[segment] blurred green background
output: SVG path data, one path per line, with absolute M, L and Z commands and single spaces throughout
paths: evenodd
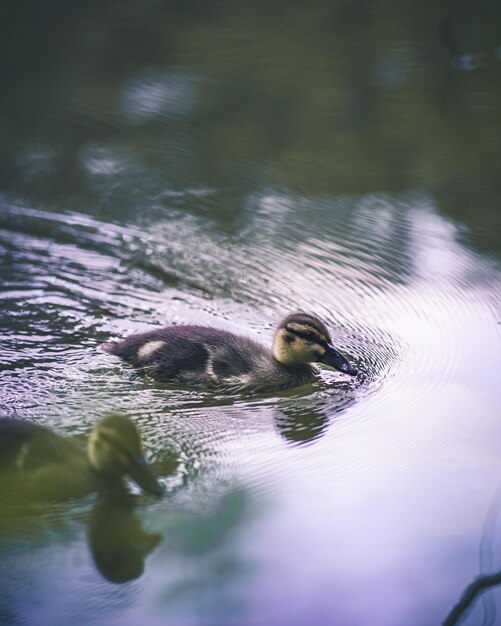
M 315 0 L 311 2 L 125 0 L 119 3 L 3 0 L 0 29 L 0 187 L 14 197 L 32 198 L 51 206 L 63 199 L 80 210 L 90 203 L 101 211 L 122 199 L 122 209 L 137 210 L 144 198 L 155 198 L 167 185 L 174 189 L 218 188 L 217 201 L 207 202 L 207 210 L 227 219 L 237 213 L 246 194 L 261 185 L 284 185 L 301 193 L 345 194 L 416 189 L 431 192 L 445 212 L 475 227 L 478 244 L 499 252 L 501 136 L 501 4 L 497 2 L 425 2 Z M 100 183 L 98 169 L 109 156 L 120 160 L 128 174 L 111 185 Z

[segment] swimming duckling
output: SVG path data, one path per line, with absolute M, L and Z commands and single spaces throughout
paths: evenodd
M 135 367 L 139 367 L 160 381 L 202 386 L 218 387 L 234 390 L 275 391 L 304 384 L 318 372 L 313 363 L 323 363 L 352 376 L 357 375 L 357 370 L 333 345 L 325 324 L 313 315 L 300 312 L 288 315 L 278 326 L 274 338 L 272 350 L 249 338 L 219 329 L 193 325 L 172 326 L 128 337 L 118 342 L 105 342 L 101 347 L 106 352 L 119 357 Z
M 111 414 L 97 423 L 90 434 L 86 449 L 77 441 L 61 436 L 42 426 L 26 421 L 10 418 L 0 418 L 0 484 L 13 495 L 19 494 L 25 500 L 46 500 L 61 501 L 74 497 L 81 497 L 96 490 L 123 488 L 126 474 L 144 490 L 156 496 L 162 495 L 163 490 L 144 459 L 139 432 L 134 423 L 123 415 Z

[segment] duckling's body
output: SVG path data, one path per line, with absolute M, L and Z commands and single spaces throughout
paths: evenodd
M 318 371 L 312 363 L 321 362 L 332 365 L 326 358 L 328 354 L 337 358 L 335 367 L 353 375 L 357 372 L 332 346 L 327 328 L 319 319 L 309 314 L 297 313 L 284 318 L 277 330 L 272 350 L 249 338 L 216 328 L 189 325 L 173 326 L 131 336 L 119 342 L 106 342 L 102 347 L 104 351 L 117 356 L 134 366 L 142 369 L 160 381 L 233 390 L 273 391 L 301 385 L 310 380 Z
M 0 477 L 1 492 L 20 497 L 22 500 L 57 501 L 80 497 L 104 488 L 123 488 L 123 476 L 128 475 L 144 489 L 159 496 L 161 487 L 143 461 L 139 432 L 131 421 L 120 415 L 110 415 L 99 422 L 93 429 L 86 449 L 80 442 L 57 434 L 47 428 L 27 421 L 10 418 L 0 418 Z

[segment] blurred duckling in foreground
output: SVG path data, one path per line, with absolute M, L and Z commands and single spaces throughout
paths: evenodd
M 217 387 L 230 390 L 274 391 L 301 385 L 312 379 L 318 371 L 314 364 L 322 363 L 354 377 L 358 371 L 333 345 L 328 329 L 322 321 L 310 314 L 300 312 L 289 315 L 278 325 L 271 350 L 250 338 L 219 329 L 193 325 L 172 326 L 128 337 L 121 341 L 101 344 L 105 352 L 119 357 L 134 366 L 140 368 L 160 381 L 199 386 Z
M 84 496 L 94 491 L 111 490 L 124 490 L 124 479 L 127 475 L 145 491 L 159 497 L 164 491 L 144 459 L 139 432 L 134 423 L 124 415 L 112 414 L 105 417 L 94 426 L 85 449 L 78 441 L 61 436 L 42 426 L 26 421 L 10 418 L 0 418 L 0 481 L 1 491 L 24 500 L 47 501 L 60 501 Z

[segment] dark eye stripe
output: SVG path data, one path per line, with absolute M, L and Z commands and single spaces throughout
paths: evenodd
M 113 448 L 118 451 L 127 456 L 131 454 L 127 449 L 122 443 L 121 441 L 106 433 L 100 431 L 98 437 L 98 441 L 100 440 L 105 442 Z
M 318 339 L 318 338 L 313 332 L 307 331 L 301 334 L 306 339 L 310 341 L 314 341 Z
M 300 331 L 291 327 L 287 326 L 287 331 L 295 335 L 308 341 L 314 341 L 320 345 L 324 346 L 328 343 L 313 330 L 309 331 Z
M 116 443 L 113 437 L 101 431 L 99 431 L 98 439 L 107 443 L 113 446 L 116 446 Z

